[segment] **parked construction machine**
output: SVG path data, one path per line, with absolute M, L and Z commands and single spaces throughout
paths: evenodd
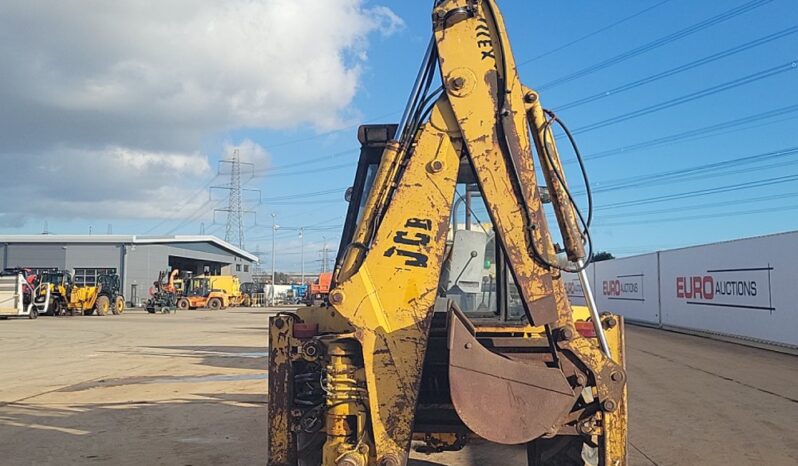
M 210 287 L 211 289 L 224 291 L 228 297 L 230 306 L 250 306 L 252 301 L 252 296 L 242 291 L 242 285 L 238 277 L 233 275 L 201 275 L 196 278 L 205 278 L 209 279 Z
M 413 441 L 426 452 L 461 449 L 472 437 L 504 445 L 526 445 L 528 465 L 578 465 L 621 466 L 626 464 L 627 401 L 622 318 L 597 311 L 584 270 L 591 260 L 590 215 L 580 212 L 566 182 L 552 129 L 560 120 L 542 107 L 538 93 L 520 83 L 504 24 L 495 0 L 437 0 L 432 13 L 433 35 L 401 124 L 362 126 L 358 135 L 362 147 L 327 307 L 306 307 L 270 318 L 268 463 L 272 465 L 405 466 Z M 575 272 L 581 279 L 588 306 L 580 309 L 569 304 L 561 273 Z M 542 173 L 551 206 L 544 207 L 536 170 Z M 558 227 L 550 230 L 545 211 L 552 210 Z M 562 125 L 565 135 L 582 161 L 568 130 Z M 443 83 L 436 91 L 433 84 L 437 75 Z M 563 247 L 557 246 L 552 236 L 557 232 Z M 498 458 L 485 464 L 509 464 Z
M 150 297 L 145 306 L 147 312 L 153 314 L 157 312 L 167 313 L 177 308 L 178 292 L 175 285 L 175 279 L 179 273 L 179 269 L 174 269 L 170 272 L 160 271 L 158 280 L 154 282 L 150 292 Z
M 75 284 L 71 273 L 67 271 L 45 271 L 38 278 L 34 301 L 37 311 L 41 314 L 51 315 L 76 314 L 106 316 L 110 310 L 115 316 L 124 312 L 126 303 L 121 291 L 119 275 L 113 274 L 99 275 L 95 285 L 79 285 Z
M 253 306 L 262 304 L 264 291 L 263 284 L 252 282 L 243 282 L 240 287 L 240 291 L 243 298 L 241 305 L 245 307 Z
M 210 278 L 206 276 L 196 276 L 184 280 L 182 294 L 177 300 L 176 305 L 177 309 L 184 310 L 202 308 L 206 308 L 212 310 L 224 309 L 230 306 L 230 300 L 228 295 L 224 290 L 213 288 L 212 283 Z
M 333 277 L 333 272 L 321 272 L 319 278 L 308 286 L 304 297 L 304 301 L 307 306 L 319 306 L 327 303 Z
M 37 280 L 37 275 L 31 269 L 22 267 L 17 267 L 13 268 L 6 268 L 0 272 L 0 280 L 4 277 L 12 277 L 3 280 L 4 286 L 0 286 L 8 293 L 9 303 L 14 302 L 17 285 L 19 285 L 21 294 L 19 295 L 22 299 L 21 303 L 22 314 L 34 318 L 38 317 L 38 310 L 33 304 L 33 298 Z M 11 308 L 16 307 L 13 304 Z
M 38 310 L 32 302 L 33 287 L 30 281 L 35 277 L 26 269 L 6 269 L 0 273 L 0 319 L 6 319 L 10 317 L 27 317 L 35 320 L 38 316 Z

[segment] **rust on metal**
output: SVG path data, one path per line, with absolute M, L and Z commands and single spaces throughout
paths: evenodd
M 268 466 L 295 466 L 298 460 L 297 451 L 297 437 L 293 427 L 290 404 L 293 399 L 293 373 L 291 359 L 291 337 L 293 333 L 293 316 L 280 316 L 270 317 L 270 342 L 268 382 L 269 394 Z
M 449 377 L 452 402 L 459 416 L 470 430 L 489 441 L 504 444 L 524 444 L 549 432 L 574 404 L 576 396 L 560 368 L 551 368 L 534 360 L 514 359 L 492 352 L 480 344 L 467 326 L 464 315 L 452 308 L 449 315 Z

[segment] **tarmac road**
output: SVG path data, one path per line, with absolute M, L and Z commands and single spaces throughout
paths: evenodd
M 267 311 L 243 309 L 214 312 L 192 311 L 169 315 L 129 312 L 121 316 L 27 319 L 0 321 L 0 464 L 5 465 L 259 465 L 265 464 Z M 798 357 L 696 337 L 628 326 L 627 339 L 630 392 L 630 465 L 798 465 Z M 460 452 L 429 456 L 414 453 L 414 466 L 524 464 L 524 449 L 475 444 Z

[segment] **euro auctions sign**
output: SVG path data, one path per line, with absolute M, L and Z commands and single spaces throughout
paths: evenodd
M 658 261 L 657 253 L 605 261 L 596 263 L 595 276 L 597 302 L 601 311 L 608 311 L 621 314 L 631 322 L 660 325 L 659 304 Z
M 660 306 L 663 326 L 698 330 L 768 342 L 798 346 L 798 231 L 659 252 Z
M 641 273 L 638 274 L 618 275 L 611 279 L 602 281 L 602 295 L 611 300 L 626 300 L 643 301 L 645 300 L 643 279 L 645 275 Z
M 708 306 L 755 310 L 771 312 L 776 310 L 773 304 L 772 291 L 772 277 L 775 272 L 774 267 L 768 265 L 761 267 L 751 267 L 711 269 L 700 275 L 682 276 L 675 277 L 675 290 L 676 298 L 684 301 L 687 305 L 700 306 Z

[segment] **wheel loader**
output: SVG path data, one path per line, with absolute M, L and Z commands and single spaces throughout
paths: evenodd
M 597 310 L 585 271 L 592 257 L 592 198 L 586 211 L 580 210 L 568 185 L 555 141 L 554 127 L 560 127 L 580 163 L 584 183 L 590 188 L 579 151 L 565 124 L 542 106 L 539 94 L 520 83 L 503 20 L 495 0 L 437 0 L 432 11 L 432 38 L 399 125 L 366 125 L 357 132 L 362 147 L 327 305 L 278 314 L 270 319 L 268 465 L 404 466 L 413 447 L 427 453 L 464 449 L 473 438 L 502 445 L 524 445 L 528 465 L 626 465 L 627 401 L 622 317 Z M 570 305 L 561 275 L 566 272 L 578 274 L 585 292 L 587 307 Z M 508 464 L 500 458 L 485 464 Z

